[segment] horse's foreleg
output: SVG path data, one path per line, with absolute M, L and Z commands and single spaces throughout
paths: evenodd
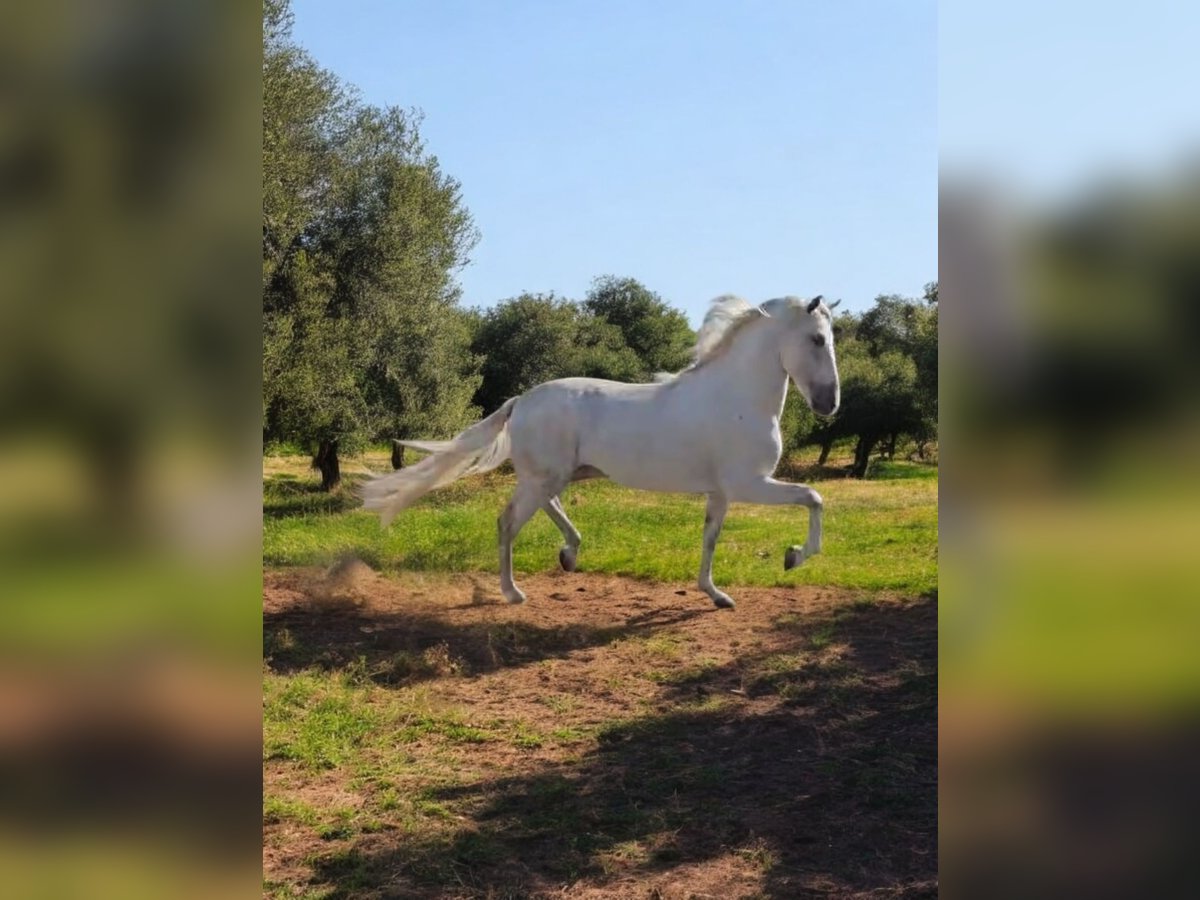
M 716 606 L 722 608 L 732 608 L 736 605 L 731 597 L 718 589 L 712 581 L 712 563 L 716 545 L 728 507 L 728 502 L 723 494 L 714 492 L 708 495 L 704 529 L 702 558 L 699 576 L 699 586 L 713 601 Z
M 771 478 L 759 478 L 735 483 L 729 491 L 730 500 L 771 505 L 801 505 L 809 508 L 809 524 L 807 540 L 803 546 L 792 546 L 785 552 L 784 567 L 788 569 L 821 552 L 823 501 L 816 491 L 805 485 L 785 483 Z
M 501 590 L 506 599 L 511 603 L 518 604 L 526 600 L 524 593 L 514 584 L 512 572 L 512 545 L 520 530 L 545 501 L 546 493 L 541 483 L 532 481 L 519 481 L 512 498 L 498 519 L 499 553 Z
M 561 567 L 568 572 L 574 571 L 576 566 L 577 553 L 582 537 L 567 516 L 559 498 L 556 494 L 550 498 L 542 507 L 561 532 L 565 542 L 559 553 L 559 559 Z

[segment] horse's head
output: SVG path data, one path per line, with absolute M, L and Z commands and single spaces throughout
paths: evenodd
M 766 315 L 779 321 L 779 344 L 780 360 L 785 370 L 812 410 L 819 415 L 832 416 L 840 404 L 840 387 L 834 348 L 831 309 L 822 302 L 822 297 L 818 296 L 809 301 L 791 297 L 769 301 L 760 308 Z

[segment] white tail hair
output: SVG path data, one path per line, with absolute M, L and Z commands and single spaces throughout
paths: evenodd
M 432 453 L 413 466 L 371 479 L 362 486 L 363 508 L 379 512 L 382 526 L 386 528 L 397 514 L 428 492 L 466 475 L 495 469 L 509 458 L 511 450 L 508 422 L 517 398 L 512 398 L 487 417 L 471 426 L 449 441 L 400 441 L 401 445 Z

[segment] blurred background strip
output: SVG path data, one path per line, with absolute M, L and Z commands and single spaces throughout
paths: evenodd
M 947 303 L 941 331 L 943 476 L 940 723 L 942 885 L 949 896 L 1196 896 L 1197 879 L 1189 860 L 1196 837 L 1200 606 L 1197 539 L 1200 534 L 1200 355 L 1200 116 L 1189 95 L 1200 74 L 1194 48 L 1200 14 L 1174 4 L 944 4 L 940 5 L 940 286 Z
M 195 0 L 6 4 L 0 14 L 0 554 L 0 876 L 6 896 L 231 896 L 259 891 L 257 834 L 260 729 L 259 614 L 261 529 L 257 496 L 260 348 L 258 237 L 261 207 L 261 10 L 254 4 Z

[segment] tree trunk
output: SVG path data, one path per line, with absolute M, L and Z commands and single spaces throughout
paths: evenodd
M 857 442 L 854 453 L 854 461 L 851 471 L 852 477 L 865 478 L 870 460 L 870 455 L 877 441 L 876 437 L 869 435 L 860 435 Z
M 821 450 L 817 462 L 818 466 L 822 466 L 826 465 L 832 446 L 832 441 L 820 443 Z
M 399 440 L 393 439 L 392 444 L 391 464 L 394 470 L 401 470 L 404 466 L 404 456 L 405 448 Z
M 889 439 L 886 450 L 886 455 L 889 460 L 894 459 L 895 450 L 898 437 L 896 433 L 892 433 L 889 437 Z
M 340 484 L 340 468 L 337 454 L 338 448 L 338 441 L 321 441 L 312 463 L 312 468 L 317 469 L 321 472 L 322 480 L 322 491 L 331 491 Z

